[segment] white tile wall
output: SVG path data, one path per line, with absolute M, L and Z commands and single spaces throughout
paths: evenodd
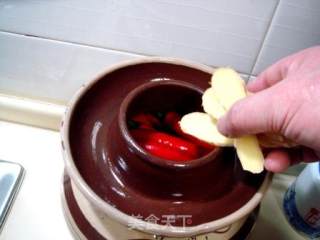
M 85 0 L 53 1 L 17 1 L 5 0 L 0 2 L 0 30 L 26 34 L 65 41 L 150 55 L 158 55 L 183 57 L 216 66 L 229 65 L 244 73 L 250 73 L 278 0 L 265 1 L 261 0 L 217 0 L 213 1 L 203 0 L 176 1 L 172 0 L 136 0 L 116 1 L 94 0 L 89 2 Z
M 253 72 L 256 75 L 268 66 L 285 56 L 305 48 L 320 44 L 320 0 L 280 0 L 280 3 L 276 12 L 260 54 Z
M 116 52 L 116 51 L 65 43 L 13 34 L 0 33 L 0 92 L 5 92 L 53 101 L 57 101 L 65 103 L 83 83 L 91 79 L 111 64 L 139 56 L 133 54 Z
M 80 86 L 91 79 L 112 64 L 125 60 L 142 56 L 135 54 L 79 45 L 20 35 L 0 32 L 0 92 L 9 93 L 16 95 L 21 95 L 55 102 L 66 103 Z M 243 78 L 247 81 L 248 75 L 242 74 Z
M 85 0 L 51 1 L 45 0 L 13 1 L 4 0 L 0 2 L 0 92 L 13 92 L 17 94 L 58 101 L 67 101 L 78 87 L 110 64 L 140 55 L 157 55 L 182 57 L 214 66 L 232 66 L 242 73 L 255 75 L 280 58 L 299 50 L 320 43 L 320 0 L 314 0 L 241 0 L 129 0 L 93 0 L 89 2 Z M 28 37 L 23 35 L 31 35 L 37 37 Z

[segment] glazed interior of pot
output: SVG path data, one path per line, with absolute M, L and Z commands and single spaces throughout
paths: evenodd
M 156 81 L 178 81 L 188 85 L 189 87 L 175 87 L 169 88 L 172 93 L 170 98 L 162 91 L 152 91 L 145 94 L 154 96 L 159 93 L 157 105 L 162 108 L 171 107 L 174 96 L 178 96 L 191 94 L 192 98 L 199 98 L 188 105 L 188 109 L 182 109 L 186 104 L 179 104 L 182 112 L 198 109 L 201 98 L 199 92 L 209 87 L 210 74 L 195 68 L 178 64 L 155 62 L 138 64 L 121 68 L 107 74 L 99 79 L 83 94 L 74 107 L 70 122 L 69 137 L 70 149 L 72 157 L 69 161 L 73 161 L 82 178 L 95 193 L 107 203 L 130 216 L 139 216 L 143 221 L 151 216 L 155 216 L 159 224 L 167 224 L 163 220 L 169 215 L 175 216 L 175 220 L 169 224 L 176 226 L 194 226 L 222 218 L 239 209 L 250 200 L 259 188 L 264 178 L 265 174 L 254 175 L 242 170 L 233 148 L 224 148 L 218 156 L 204 164 L 195 168 L 166 168 L 141 160 L 141 155 L 135 152 L 121 134 L 121 128 L 118 121 L 120 107 L 126 97 L 135 89 L 144 84 Z M 147 109 L 156 106 L 152 102 L 136 100 L 125 114 L 129 116 L 138 108 Z M 186 223 L 182 216 L 190 216 L 191 220 Z M 195 86 L 191 88 L 188 83 Z M 147 97 L 142 94 L 143 98 Z
M 127 124 L 136 116 L 140 114 L 148 114 L 154 117 L 159 123 L 164 121 L 166 113 L 176 113 L 180 118 L 187 113 L 198 111 L 203 111 L 201 97 L 203 92 L 194 85 L 180 81 L 170 80 L 172 81 L 157 81 L 144 84 L 131 91 L 123 101 L 120 107 L 119 114 L 119 124 L 121 129 L 121 133 L 126 139 L 129 146 L 144 159 L 159 166 L 181 169 L 191 168 L 203 165 L 209 161 L 214 160 L 219 151 L 219 147 L 210 147 L 196 158 L 189 160 L 184 160 L 174 161 L 152 155 L 141 147 L 130 133 L 130 128 L 133 129 Z M 170 136 L 178 137 L 183 139 L 183 136 L 180 135 L 169 126 L 165 126 L 166 128 L 162 128 L 154 129 L 158 132 L 166 133 L 166 130 Z M 137 126 L 135 129 L 141 133 L 155 130 L 153 129 L 145 129 L 139 130 Z M 194 145 L 200 148 L 197 139 L 194 144 Z M 187 142 L 193 142 L 189 139 L 186 139 Z M 157 117 L 159 115 L 162 117 Z

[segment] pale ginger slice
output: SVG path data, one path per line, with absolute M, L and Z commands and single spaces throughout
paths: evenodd
M 234 103 L 239 100 L 246 97 L 247 96 L 245 87 L 245 83 L 244 81 L 238 73 L 234 70 L 230 68 L 218 68 L 214 73 L 211 80 L 211 84 L 216 96 L 217 96 L 219 102 L 223 105 L 226 110 L 229 110 Z
M 217 129 L 216 123 L 214 119 L 210 117 L 211 116 L 207 114 L 202 112 L 192 112 L 194 113 L 190 113 L 183 116 L 180 122 L 180 127 L 182 131 L 199 139 L 208 143 L 220 146 L 233 146 L 233 139 L 228 138 L 222 135 Z
M 264 162 L 263 164 L 264 157 L 262 152 L 259 146 L 259 143 L 255 135 L 248 135 L 250 136 L 246 136 L 234 139 L 234 145 L 235 147 L 243 169 L 249 171 L 253 173 L 259 173 L 263 171 L 264 167 Z
M 226 110 L 221 104 L 216 96 L 213 88 L 208 88 L 204 93 L 202 97 L 202 105 L 205 112 L 207 113 L 216 120 L 223 116 L 226 112 Z
M 220 68 L 215 71 L 212 77 L 211 82 L 212 86 L 219 101 L 228 111 L 235 102 L 247 96 L 244 80 L 241 77 L 237 72 L 230 68 Z M 263 171 L 263 165 L 264 159 L 262 151 L 260 147 L 257 139 L 255 135 L 251 135 L 237 139 L 234 141 L 238 156 L 241 162 L 243 169 L 248 170 L 254 173 L 259 173 Z

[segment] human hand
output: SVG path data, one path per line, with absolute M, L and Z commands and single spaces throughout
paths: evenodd
M 252 134 L 267 133 L 271 132 L 281 134 L 287 138 L 296 142 L 301 146 L 297 148 L 285 148 L 274 149 L 269 152 L 265 159 L 265 169 L 275 172 L 280 172 L 286 169 L 289 165 L 297 163 L 302 161 L 307 162 L 315 161 L 320 159 L 320 46 L 310 48 L 289 56 L 279 61 L 260 74 L 255 81 L 248 84 L 247 89 L 255 94 L 237 102 L 224 117 L 219 120 L 218 124 L 218 128 L 221 133 L 229 137 L 235 137 L 243 135 Z

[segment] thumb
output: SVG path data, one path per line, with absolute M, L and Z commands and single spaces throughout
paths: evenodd
M 227 113 L 218 122 L 218 130 L 224 135 L 230 137 L 236 137 L 244 135 L 275 131 L 274 126 L 275 121 L 274 117 L 276 116 L 275 113 L 274 106 L 277 106 L 277 111 L 279 111 L 279 102 L 277 104 L 273 93 L 272 95 L 272 88 L 269 88 L 258 93 L 250 96 L 235 103 Z

